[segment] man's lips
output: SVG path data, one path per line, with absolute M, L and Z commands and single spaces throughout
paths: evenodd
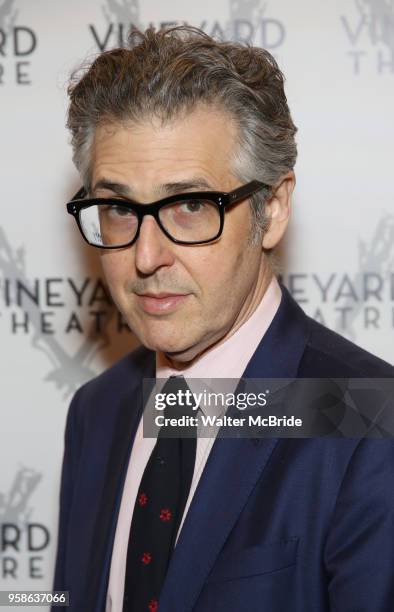
M 157 293 L 152 293 L 148 292 L 143 294 L 136 294 L 138 302 L 142 309 L 149 314 L 166 314 L 175 311 L 187 298 L 191 294 L 181 294 L 165 292 Z
M 141 297 L 152 297 L 158 299 L 182 295 L 187 295 L 185 294 L 170 292 L 164 292 L 158 293 L 148 292 L 144 292 L 146 293 L 137 294 Z

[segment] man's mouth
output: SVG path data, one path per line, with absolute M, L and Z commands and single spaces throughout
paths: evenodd
M 191 294 L 181 294 L 165 292 L 157 293 L 147 292 L 143 294 L 136 294 L 138 303 L 144 312 L 151 314 L 167 314 L 172 312 L 181 306 L 190 295 Z

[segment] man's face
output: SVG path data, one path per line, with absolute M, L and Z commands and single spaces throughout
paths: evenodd
M 101 251 L 103 269 L 113 298 L 139 340 L 148 348 L 163 351 L 177 361 L 188 362 L 213 344 L 230 334 L 245 321 L 267 287 L 270 274 L 260 244 L 251 244 L 251 214 L 248 200 L 234 206 L 226 213 L 223 234 L 216 242 L 204 245 L 187 246 L 174 244 L 163 234 L 153 217 L 145 215 L 139 237 L 133 246 L 117 250 Z M 174 193 L 203 190 L 231 191 L 241 184 L 231 173 L 231 160 L 236 144 L 236 126 L 226 114 L 201 107 L 184 117 L 162 126 L 156 121 L 146 121 L 135 124 L 102 125 L 96 130 L 92 160 L 92 196 L 99 197 L 122 195 L 141 203 L 148 203 Z

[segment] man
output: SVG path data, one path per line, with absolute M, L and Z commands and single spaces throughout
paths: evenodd
M 186 378 L 258 378 L 393 377 L 393 368 L 308 318 L 274 277 L 272 254 L 287 228 L 295 179 L 293 169 L 296 158 L 295 132 L 283 88 L 283 77 L 274 59 L 264 50 L 215 41 L 192 27 L 131 34 L 128 48 L 104 52 L 70 88 L 69 125 L 76 163 L 85 187 L 68 206 L 87 242 L 99 247 L 104 272 L 112 297 L 143 346 L 81 389 L 74 398 L 67 419 L 55 588 L 69 591 L 72 611 L 158 610 L 162 612 L 212 611 L 327 612 L 390 612 L 394 602 L 393 537 L 394 448 L 391 440 L 327 439 L 192 439 L 187 451 L 192 459 L 188 483 L 175 491 L 180 459 L 171 463 L 171 473 L 161 472 L 165 442 L 142 437 L 142 379 L 182 375 Z M 172 526 L 167 507 L 155 518 L 144 514 L 154 496 L 173 490 L 178 522 Z M 164 541 L 159 518 L 173 530 Z M 168 561 L 154 565 L 161 555 Z

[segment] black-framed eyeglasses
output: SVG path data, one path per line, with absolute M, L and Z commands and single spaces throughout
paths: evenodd
M 143 204 L 120 198 L 101 198 L 85 199 L 86 193 L 84 188 L 80 189 L 67 205 L 67 211 L 75 218 L 82 236 L 89 244 L 100 248 L 113 249 L 131 246 L 138 238 L 142 221 L 145 215 L 153 216 L 164 234 L 174 243 L 189 245 L 209 243 L 219 238 L 223 230 L 225 211 L 227 207 L 242 201 L 263 189 L 270 189 L 269 185 L 255 180 L 248 183 L 230 192 L 207 191 L 184 193 L 169 196 L 153 203 Z

